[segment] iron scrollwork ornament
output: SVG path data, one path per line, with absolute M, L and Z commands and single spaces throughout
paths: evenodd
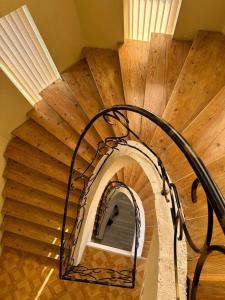
M 177 248 L 179 241 L 185 236 L 187 242 L 194 251 L 200 255 L 195 269 L 193 281 L 190 291 L 190 299 L 195 300 L 197 293 L 200 275 L 205 262 L 211 253 L 216 252 L 225 254 L 225 249 L 224 245 L 211 245 L 213 230 L 213 215 L 215 214 L 219 222 L 224 233 L 225 233 L 225 201 L 223 196 L 202 162 L 185 139 L 169 124 L 161 118 L 142 108 L 130 105 L 118 105 L 106 109 L 96 114 L 83 131 L 80 137 L 72 157 L 65 206 L 62 231 L 60 254 L 60 278 L 70 280 L 122 287 L 129 287 L 133 288 L 135 285 L 135 279 L 137 252 L 140 226 L 139 213 L 135 204 L 136 202 L 134 196 L 129 188 L 121 182 L 113 183 L 109 183 L 108 187 L 114 188 L 122 186 L 128 189 L 134 203 L 136 218 L 135 252 L 133 265 L 128 270 L 118 270 L 99 268 L 93 268 L 81 265 L 75 266 L 71 258 L 73 254 L 84 218 L 87 201 L 87 196 L 93 183 L 96 179 L 102 168 L 114 151 L 119 151 L 119 145 L 134 148 L 142 153 L 151 163 L 158 173 L 162 181 L 162 194 L 165 198 L 167 202 L 171 200 L 171 214 L 174 227 L 174 256 L 175 278 L 177 300 L 180 300 L 178 265 L 178 255 Z M 198 178 L 192 183 L 191 196 L 194 204 L 197 200 L 197 187 L 201 184 L 207 197 L 208 217 L 207 233 L 203 244 L 200 248 L 195 244 L 187 227 L 179 195 L 175 184 L 170 181 L 162 161 L 152 149 L 130 128 L 128 119 L 126 115 L 127 112 L 133 112 L 159 126 L 175 143 L 183 153 Z M 89 130 L 99 118 L 103 118 L 108 126 L 119 126 L 122 132 L 120 136 L 114 137 L 108 137 L 97 145 L 97 150 L 91 162 L 83 172 L 77 175 L 76 168 L 76 160 L 81 144 Z M 71 232 L 67 235 L 67 214 L 70 197 L 72 197 L 78 183 L 80 181 L 83 187 L 79 199 L 77 209 L 77 215 Z M 144 152 L 127 142 L 128 138 L 133 138 L 137 141 L 155 156 L 157 164 Z M 93 175 L 88 175 L 103 156 L 104 160 L 97 173 Z

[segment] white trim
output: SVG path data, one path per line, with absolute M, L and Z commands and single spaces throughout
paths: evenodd
M 88 246 L 99 249 L 114 253 L 120 254 L 126 256 L 130 256 L 128 257 L 132 256 L 132 253 L 129 251 L 124 250 L 117 248 L 112 247 L 102 244 L 100 244 L 90 241 L 87 243 L 87 247 Z

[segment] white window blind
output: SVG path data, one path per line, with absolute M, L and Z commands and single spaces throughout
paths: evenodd
M 163 33 L 173 35 L 182 0 L 124 0 L 124 31 L 125 39 L 131 39 L 136 40 L 149 41 L 151 36 L 151 32 Z
M 3 71 L 16 86 L 31 104 L 33 105 L 41 99 L 40 92 L 54 81 L 60 78 L 60 75 L 37 28 L 31 15 L 27 7 L 23 6 L 0 19 L 0 66 Z

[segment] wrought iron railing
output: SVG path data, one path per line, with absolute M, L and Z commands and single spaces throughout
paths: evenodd
M 103 222 L 108 211 L 111 205 L 111 203 L 117 191 L 122 188 L 125 187 L 125 189 L 129 191 L 129 187 L 121 181 L 116 181 L 114 180 L 109 182 L 105 188 L 99 203 L 98 208 L 96 215 L 95 222 L 95 227 L 93 232 L 93 236 L 98 239 L 98 237 L 102 229 Z M 108 219 L 111 218 L 109 214 Z M 139 224 L 140 222 L 140 217 L 139 219 Z M 140 214 L 138 211 L 138 215 Z
M 223 233 L 225 233 L 225 201 L 222 194 L 201 160 L 196 154 L 186 140 L 169 124 L 161 118 L 148 111 L 138 107 L 129 105 L 118 105 L 104 110 L 95 115 L 86 127 L 81 135 L 73 154 L 70 170 L 63 222 L 60 255 L 60 278 L 62 279 L 96 283 L 101 284 L 128 287 L 134 287 L 135 281 L 135 272 L 138 242 L 138 221 L 136 224 L 136 242 L 133 268 L 126 270 L 115 270 L 109 269 L 105 270 L 98 268 L 91 268 L 81 265 L 75 266 L 72 260 L 73 254 L 84 218 L 87 196 L 92 185 L 96 179 L 101 169 L 113 153 L 118 150 L 118 145 L 135 148 L 135 146 L 130 145 L 127 141 L 128 137 L 133 138 L 140 143 L 157 158 L 157 164 L 143 151 L 138 148 L 135 149 L 140 152 L 151 161 L 158 173 L 162 181 L 162 194 L 167 201 L 171 200 L 172 207 L 171 214 L 174 226 L 174 255 L 175 277 L 177 299 L 180 299 L 178 265 L 178 260 L 177 245 L 179 241 L 185 235 L 187 242 L 190 246 L 199 256 L 195 270 L 192 285 L 190 288 L 190 300 L 196 299 L 199 281 L 203 266 L 209 255 L 213 252 L 219 252 L 225 254 L 225 245 L 212 245 L 213 225 L 213 212 L 214 212 L 221 226 Z M 170 181 L 162 161 L 152 149 L 143 141 L 139 137 L 129 126 L 129 121 L 126 116 L 126 112 L 132 112 L 138 114 L 159 126 L 175 143 L 183 153 L 196 175 L 196 178 L 193 183 L 191 189 L 191 199 L 194 204 L 197 200 L 197 189 L 200 184 L 204 190 L 207 197 L 208 217 L 207 233 L 203 244 L 200 248 L 194 242 L 188 229 L 182 207 L 182 201 L 181 201 L 175 184 Z M 76 161 L 80 146 L 88 131 L 99 118 L 103 118 L 108 125 L 114 126 L 116 122 L 126 130 L 124 135 L 117 137 L 108 137 L 98 145 L 96 153 L 87 169 L 79 176 L 75 177 Z M 76 220 L 68 238 L 66 237 L 67 217 L 67 211 L 70 198 L 79 181 L 81 181 L 83 186 L 82 192 L 79 199 Z M 104 160 L 98 172 L 91 176 L 87 177 L 87 171 L 103 156 Z M 124 185 L 129 191 L 134 203 L 135 199 L 130 189 Z M 136 217 L 138 217 L 137 210 Z

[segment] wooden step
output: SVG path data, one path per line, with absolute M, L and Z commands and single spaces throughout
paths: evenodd
M 216 252 L 212 252 L 208 258 L 205 263 L 201 274 L 203 276 L 211 274 L 223 274 L 224 277 L 225 275 L 225 258 L 224 254 L 220 253 L 215 251 Z M 195 270 L 199 255 L 195 254 L 191 257 L 189 253 L 188 254 L 188 265 L 187 263 L 188 270 L 188 274 L 192 274 L 196 271 Z M 222 244 L 222 242 L 218 244 Z
M 142 254 L 141 256 L 145 258 L 149 257 L 148 256 L 151 244 L 151 242 L 145 242 L 144 245 L 143 249 Z
M 43 226 L 49 227 L 53 229 L 60 230 L 62 227 L 62 220 L 63 220 L 62 216 L 46 210 L 35 207 L 10 199 L 6 199 L 3 206 L 2 211 L 2 215 L 6 215 L 30 222 Z M 70 232 L 73 226 L 74 220 L 68 217 L 67 228 Z
M 35 147 L 68 166 L 70 166 L 72 157 L 72 150 L 70 149 L 47 131 L 32 120 L 28 120 L 23 124 L 19 127 L 13 131 L 13 134 L 21 139 Z M 79 157 L 76 161 L 75 169 L 79 172 L 81 172 L 81 170 L 85 170 L 88 165 L 88 163 Z
M 211 274 L 207 275 L 201 275 L 199 284 L 198 288 L 197 297 L 198 300 L 224 300 L 225 298 L 225 275 L 223 274 Z M 193 274 L 191 274 L 190 278 L 193 278 Z M 190 284 L 192 284 L 192 280 L 191 279 Z
M 123 88 L 121 74 L 119 59 L 117 51 L 109 49 L 91 48 L 84 48 L 83 52 L 85 56 L 98 89 L 105 107 L 109 107 L 115 105 L 124 104 L 125 101 L 124 98 Z
M 145 242 L 151 242 L 152 240 L 153 231 L 154 229 L 154 225 L 152 226 L 146 226 L 145 229 Z
M 146 177 L 147 180 L 146 174 L 145 176 L 143 169 L 136 163 L 135 162 L 132 166 L 131 172 L 130 175 L 129 186 L 133 188 L 135 188 L 138 180 L 141 177 Z M 143 182 L 142 180 L 142 184 L 143 186 Z
M 134 41 L 128 40 L 119 48 L 119 55 L 122 77 L 125 100 L 126 104 L 130 104 L 142 107 L 144 106 L 144 100 L 147 71 L 149 52 L 149 42 Z M 130 127 L 137 133 L 135 134 L 140 134 L 141 124 L 141 116 L 132 113 L 128 113 L 127 115 L 130 121 Z
M 173 40 L 171 35 L 156 33 L 152 33 L 151 36 L 148 65 L 144 101 L 144 108 L 159 116 L 162 116 L 174 87 L 183 65 L 191 46 L 191 42 L 187 41 L 177 41 Z M 150 142 L 156 127 L 153 123 L 145 118 L 143 118 L 142 122 L 141 137 L 146 143 Z
M 123 88 L 121 73 L 120 64 L 118 55 L 117 51 L 109 49 L 91 48 L 84 48 L 83 51 L 89 66 L 97 87 L 102 99 L 105 108 L 115 105 L 124 104 L 125 102 Z M 123 135 L 125 131 L 121 126 L 113 126 L 113 129 L 116 135 L 119 136 Z
M 225 155 L 225 86 L 209 103 L 198 115 L 191 123 L 182 133 L 203 161 L 206 164 L 210 163 L 215 160 Z M 164 153 L 162 159 L 168 172 L 174 181 L 176 181 L 188 174 L 192 172 L 192 169 L 180 150 L 176 146 L 172 143 Z M 180 164 L 182 164 L 182 168 L 179 168 Z
M 180 197 L 182 201 L 182 205 L 185 213 L 186 213 L 186 217 L 191 218 L 193 218 L 200 209 L 201 212 L 204 206 L 205 208 L 205 193 L 201 187 L 199 188 L 198 195 L 199 200 L 194 205 L 195 210 L 194 208 L 193 210 L 193 205 L 191 201 L 191 186 L 196 177 L 195 173 L 191 173 L 177 181 L 175 183 L 177 187 Z M 225 155 L 217 160 L 207 165 L 206 166 L 210 174 L 220 189 L 223 195 L 225 196 L 225 184 L 224 186 L 225 178 Z
M 94 80 L 90 70 L 85 59 L 83 59 L 77 63 L 61 75 L 65 81 L 69 86 L 75 98 L 79 100 L 79 104 L 89 120 L 90 120 L 100 111 L 104 108 L 103 104 Z M 115 135 L 114 134 L 111 126 L 109 125 L 101 118 L 101 120 L 97 121 L 93 125 L 103 140 L 107 137 Z
M 7 180 L 3 191 L 3 197 L 12 199 L 22 203 L 27 204 L 55 213 L 62 215 L 63 215 L 64 211 L 64 207 L 65 203 L 63 202 L 61 198 L 55 197 L 51 195 L 37 190 L 31 187 L 27 186 L 24 185 L 12 180 Z M 77 207 L 75 203 L 70 201 L 68 211 L 68 216 L 72 218 L 74 218 L 76 214 L 76 211 Z
M 147 73 L 147 67 L 149 52 L 149 42 L 131 41 L 125 41 L 125 42 L 119 49 L 119 57 L 121 69 L 123 85 L 125 100 L 126 104 L 137 105 L 135 106 L 143 107 L 144 103 L 144 97 L 146 81 Z M 140 135 L 141 129 L 141 121 L 142 119 L 140 115 L 131 112 L 127 112 L 127 116 L 129 120 L 129 126 L 136 134 Z M 124 179 L 126 182 L 128 177 L 129 179 L 132 168 L 131 166 L 124 169 Z M 130 138 L 134 139 L 134 137 L 130 134 Z
M 88 119 L 85 114 L 81 108 L 79 104 L 79 99 L 75 99 L 71 91 L 66 83 L 61 80 L 59 80 L 54 83 L 41 92 L 41 95 L 47 102 L 66 122 L 80 135 L 88 123 Z M 101 140 L 98 134 L 94 128 L 91 128 L 88 132 L 86 136 L 86 141 L 95 149 L 98 144 Z
M 41 151 L 27 143 L 16 137 L 11 140 L 6 149 L 5 154 L 6 157 L 30 168 L 41 173 L 59 181 L 67 184 L 69 175 L 69 167 L 53 158 Z
M 28 112 L 28 116 L 37 123 L 58 139 L 64 144 L 69 147 L 73 152 L 75 148 L 80 135 L 75 131 L 49 106 L 45 100 L 40 100 L 35 106 L 35 108 Z M 79 155 L 85 160 L 89 162 L 92 160 L 95 150 L 84 140 L 80 146 Z
M 167 106 L 163 114 L 163 118 L 166 120 L 180 132 L 182 132 L 191 122 L 207 105 L 210 101 L 221 89 L 225 84 L 225 58 L 224 54 L 225 50 L 225 38 L 223 34 L 214 32 L 199 31 L 196 36 L 193 43 L 179 77 L 174 88 Z M 152 147 L 160 153 L 161 151 L 165 151 L 168 146 L 171 143 L 171 139 L 167 136 L 158 128 L 155 133 L 151 142 Z
M 66 196 L 67 189 L 67 185 L 53 179 L 47 176 L 37 172 L 31 169 L 11 160 L 8 160 L 3 175 L 5 178 L 13 180 L 19 183 L 30 187 L 35 189 L 46 193 L 62 199 L 64 200 Z M 76 202 L 80 194 L 80 190 L 75 190 L 74 193 L 74 202 Z M 81 185 L 76 187 L 78 188 L 76 189 L 83 188 L 83 186 Z
M 46 243 L 41 242 L 12 233 L 6 231 L 3 235 L 1 243 L 4 246 L 10 247 L 19 250 L 42 256 L 54 259 L 58 259 L 59 257 L 59 247 L 54 245 L 50 245 Z
M 5 232 L 10 232 L 18 235 L 36 240 L 47 243 L 51 245 L 53 245 L 60 246 L 61 240 L 61 231 L 57 230 L 37 224 L 30 222 L 6 215 L 4 218 L 3 222 L 1 225 L 1 230 Z

